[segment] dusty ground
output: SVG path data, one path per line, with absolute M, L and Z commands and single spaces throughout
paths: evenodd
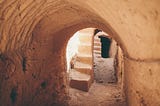
M 124 99 L 121 94 L 121 90 L 117 85 L 111 84 L 104 84 L 96 83 L 95 81 L 91 87 L 89 91 L 90 92 L 86 92 L 78 90 L 72 88 L 71 87 L 69 91 L 70 95 L 70 99 L 71 99 L 69 103 L 70 106 L 126 106 L 125 103 Z

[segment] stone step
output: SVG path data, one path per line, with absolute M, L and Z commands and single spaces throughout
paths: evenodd
M 94 56 L 93 54 L 94 58 L 102 58 L 101 54 L 94 54 Z
M 101 42 L 99 41 L 95 41 L 94 39 L 94 44 L 102 45 L 101 44 Z
M 91 45 L 81 44 L 78 46 L 78 53 L 87 54 L 92 54 L 92 49 Z
M 101 55 L 102 54 L 94 54 L 94 57 L 97 58 L 102 58 Z
M 73 88 L 75 88 L 79 90 L 86 91 L 86 92 L 89 91 L 89 87 L 90 87 L 92 81 L 91 80 L 91 76 L 86 74 L 84 74 L 72 69 L 71 71 L 70 69 L 70 75 L 69 76 L 70 82 L 70 86 Z
M 76 61 L 75 66 L 74 64 L 74 68 L 75 70 L 85 74 L 91 75 L 92 69 L 92 64 L 87 64 L 80 62 Z
M 101 46 L 94 46 L 94 50 L 101 51 Z
M 95 39 L 94 37 L 94 42 L 100 42 L 100 38 L 96 37 Z
M 90 42 L 82 42 L 77 45 L 79 46 L 84 46 L 91 47 L 92 46 Z
M 92 36 L 87 34 L 82 34 L 84 35 L 79 35 L 79 41 L 82 42 L 92 42 Z
M 101 43 L 99 42 L 94 42 L 94 46 L 101 46 Z
M 94 52 L 93 50 L 94 54 L 101 54 L 101 51 L 99 50 L 94 50 Z
M 82 54 L 77 54 L 77 56 L 76 61 L 81 62 L 87 64 L 92 64 L 93 63 L 92 59 L 92 55 Z

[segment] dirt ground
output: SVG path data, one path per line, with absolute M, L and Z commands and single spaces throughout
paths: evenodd
M 69 106 L 126 106 L 125 104 L 125 100 L 123 96 L 121 95 L 121 91 L 120 87 L 117 86 L 119 85 L 111 84 L 104 84 L 96 83 L 97 82 L 93 83 L 89 91 L 90 92 L 86 92 L 71 88 L 69 90 L 70 97 Z

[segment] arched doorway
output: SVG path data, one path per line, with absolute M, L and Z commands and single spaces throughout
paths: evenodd
M 97 46 L 98 44 L 101 48 L 100 43 L 100 38 L 98 38 L 100 44 L 97 43 L 95 38 L 94 31 L 95 28 L 84 28 L 86 29 L 79 30 L 69 41 L 67 48 L 69 48 L 69 50 L 67 50 L 67 54 L 71 53 L 71 56 L 74 50 L 77 50 L 68 63 L 70 64 L 69 75 L 69 81 L 70 79 L 69 86 L 71 87 L 69 91 L 70 97 L 71 95 L 70 105 L 82 105 L 83 103 L 79 103 L 80 101 L 79 100 L 83 98 L 83 100 L 84 104 L 94 105 L 94 101 L 90 100 L 93 102 L 93 103 L 85 101 L 84 98 L 88 99 L 87 98 L 93 99 L 97 98 L 95 101 L 99 102 L 100 100 L 99 98 L 100 96 L 106 98 L 111 98 L 108 96 L 109 97 L 102 95 L 105 93 L 111 88 L 113 89 L 110 93 L 111 95 L 114 91 L 114 93 L 118 91 L 117 88 L 121 88 L 122 81 L 121 83 L 120 80 L 118 84 L 118 80 L 122 79 L 122 76 L 118 75 L 123 72 L 121 71 L 123 70 L 119 70 L 121 66 L 117 66 L 116 62 L 119 61 L 120 63 L 124 59 L 120 60 L 118 56 L 118 55 L 122 56 L 116 51 L 118 51 L 118 47 L 115 41 L 113 41 L 109 46 L 109 50 L 105 53 L 109 56 L 108 57 L 105 61 L 105 58 L 100 55 L 100 59 L 97 55 L 95 51 L 96 49 L 96 51 L 100 50 L 100 54 L 102 48 L 98 49 Z M 98 93 L 99 89 L 103 90 L 102 91 L 99 96 L 94 95 L 94 94 Z M 119 94 L 115 94 L 115 95 L 116 99 L 122 99 L 122 94 L 120 94 L 120 97 L 116 97 Z M 103 101 L 101 104 L 109 104 L 106 102 L 104 103 L 104 101 L 108 101 L 107 99 L 101 100 L 102 101 Z M 120 104 L 122 103 L 124 106 L 124 101 L 122 100 L 123 101 L 119 100 Z M 74 97 L 78 94 L 80 95 L 84 95 L 82 96 L 77 96 L 77 98 Z M 81 64 L 81 67 L 78 67 L 77 64 Z M 88 67 L 87 69 L 87 65 L 90 66 L 88 65 L 92 66 L 90 68 Z M 107 35 L 102 35 L 106 38 L 107 38 Z M 77 44 L 74 42 L 78 42 L 78 46 L 75 46 Z M 77 100 L 77 103 L 74 103 L 74 100 Z M 113 98 L 112 104 L 114 104 L 114 100 Z M 91 73 L 86 72 L 91 70 Z M 75 40 L 79 38 L 79 41 Z M 123 89 L 119 89 L 119 93 L 121 90 Z M 102 45 L 104 46 L 108 46 L 109 45 Z M 92 76 L 93 72 L 95 74 Z M 84 96 L 87 94 L 89 96 Z M 88 92 L 83 92 L 83 91 L 87 91 Z M 92 80 L 91 78 L 93 78 L 93 82 Z M 79 33 L 79 35 L 76 34 Z M 98 35 L 101 36 L 101 34 Z M 98 69 L 95 68 L 99 67 L 98 68 Z

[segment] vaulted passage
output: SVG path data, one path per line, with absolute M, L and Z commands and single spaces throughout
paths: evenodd
M 78 0 L 1 0 L 0 3 L 0 106 L 61 106 L 72 105 L 69 103 L 75 103 L 71 96 L 79 95 L 78 97 L 82 98 L 82 103 L 87 103 L 83 100 L 87 99 L 87 94 L 91 97 L 97 95 L 101 96 L 101 89 L 106 95 L 110 95 L 108 91 L 112 92 L 114 97 L 119 98 L 119 94 L 125 97 L 122 101 L 114 98 L 112 102 L 106 102 L 105 105 L 118 106 L 113 102 L 118 100 L 118 104 L 123 105 L 124 101 L 127 106 L 160 106 L 160 80 L 159 76 L 160 72 L 160 28 L 160 0 L 118 0 L 84 0 L 86 1 Z M 107 77 L 100 79 L 101 74 L 97 75 L 96 67 L 100 67 L 93 63 L 94 72 L 88 71 L 91 79 L 90 85 L 82 91 L 76 89 L 72 86 L 70 87 L 70 80 L 67 71 L 67 63 L 66 50 L 69 39 L 78 31 L 87 28 L 97 28 L 110 36 L 109 40 L 103 36 L 99 36 L 93 30 L 93 36 L 99 38 L 100 46 L 96 48 L 94 41 L 92 46 L 93 54 L 93 60 L 99 56 L 94 54 L 96 52 L 100 52 L 100 59 L 104 60 L 101 64 L 106 63 L 103 62 L 114 55 L 110 55 L 113 45 L 112 45 L 115 40 L 117 47 L 116 61 L 123 59 L 123 61 L 113 63 L 118 67 L 115 67 L 116 82 L 121 89 L 117 89 L 117 85 L 104 87 L 102 83 L 107 83 L 111 81 L 103 80 Z M 84 53 L 88 52 L 85 47 L 82 46 L 79 50 Z M 99 103 L 108 99 L 103 98 L 99 99 Z M 119 73 L 116 70 L 122 70 L 125 72 Z M 104 105 L 102 104 L 96 104 L 89 102 L 93 105 Z M 85 58 L 77 58 L 80 60 L 87 59 Z M 93 101 L 90 97 L 88 101 Z M 83 56 L 79 55 L 77 56 L 81 57 Z M 96 92 L 94 88 L 97 88 Z M 74 63 L 72 68 L 75 66 Z M 93 100 L 98 100 L 94 98 Z

